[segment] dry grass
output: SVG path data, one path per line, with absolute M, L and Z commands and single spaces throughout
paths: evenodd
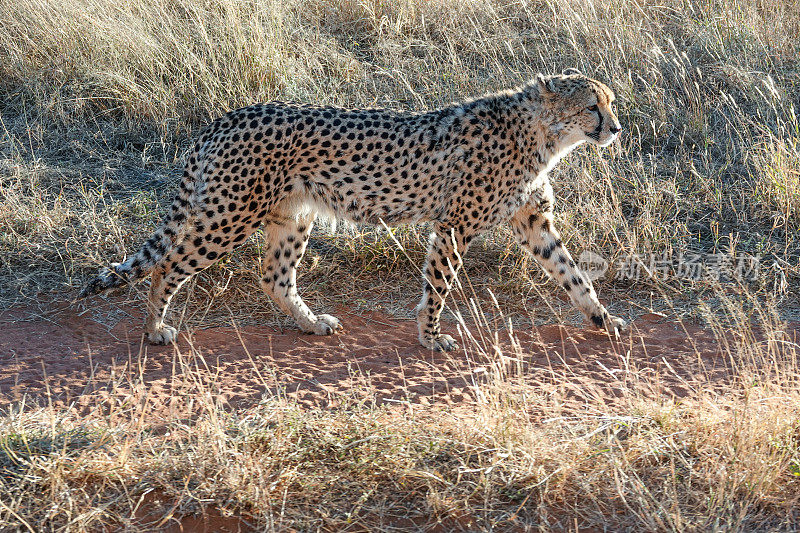
M 687 2 L 674 0 L 659 3 L 438 1 L 434 2 L 304 2 L 140 1 L 119 3 L 89 0 L 70 2 L 21 1 L 2 5 L 0 47 L 8 52 L 0 65 L 0 188 L 3 230 L 1 287 L 14 294 L 79 284 L 86 274 L 113 256 L 131 252 L 158 220 L 157 206 L 168 202 L 182 154 L 199 127 L 230 108 L 275 98 L 364 106 L 429 107 L 521 82 L 537 71 L 552 72 L 571 65 L 608 82 L 619 95 L 619 113 L 627 132 L 612 151 L 579 150 L 554 172 L 562 230 L 573 250 L 596 249 L 614 262 L 629 253 L 731 252 L 761 254 L 769 278 L 786 278 L 787 284 L 766 283 L 762 288 L 784 298 L 800 275 L 796 234 L 800 226 L 797 203 L 800 160 L 798 106 L 798 6 L 788 1 Z M 524 285 L 528 263 L 502 269 L 516 286 Z M 508 239 L 501 235 L 489 247 L 509 248 Z
M 614 530 L 710 531 L 797 528 L 798 426 L 797 346 L 778 317 L 794 316 L 800 270 L 800 88 L 800 7 L 792 0 L 539 1 L 451 0 L 354 1 L 102 0 L 0 2 L 0 303 L 6 305 L 50 291 L 73 291 L 94 268 L 133 251 L 158 221 L 159 208 L 169 201 L 184 152 L 202 124 L 231 108 L 275 98 L 364 106 L 425 108 L 519 83 L 535 73 L 577 67 L 615 89 L 625 134 L 612 150 L 580 149 L 553 171 L 561 230 L 574 254 L 591 248 L 614 262 L 630 253 L 751 253 L 762 257 L 760 278 L 750 286 L 680 279 L 613 282 L 614 268 L 600 286 L 601 294 L 633 290 L 662 302 L 703 317 L 717 333 L 733 367 L 730 380 L 677 401 L 658 396 L 659 385 L 628 376 L 617 404 L 604 406 L 587 390 L 580 408 L 558 395 L 545 396 L 510 361 L 525 354 L 502 354 L 489 345 L 471 345 L 492 371 L 475 389 L 475 409 L 434 413 L 348 401 L 338 410 L 302 410 L 285 398 L 273 397 L 245 413 L 227 412 L 198 390 L 203 405 L 195 421 L 168 420 L 160 429 L 143 424 L 142 409 L 98 406 L 98 416 L 84 418 L 50 410 L 20 409 L 0 421 L 0 529 L 75 531 L 132 525 L 140 497 L 152 489 L 176 502 L 176 515 L 212 504 L 247 518 L 263 529 L 390 529 L 392 520 L 421 528 L 441 522 L 447 527 L 569 529 L 588 523 Z M 355 235 L 319 236 L 313 243 L 303 282 L 312 291 L 335 293 L 358 277 L 361 299 L 382 284 L 404 288 L 424 247 L 423 231 L 406 228 L 397 233 L 411 261 L 383 231 L 358 228 Z M 506 302 L 541 290 L 542 281 L 501 230 L 475 246 L 471 254 L 500 269 L 466 265 L 476 283 L 503 287 Z M 206 275 L 213 284 L 249 267 L 260 246 L 254 242 Z M 491 328 L 475 316 L 469 330 L 489 335 Z M 246 279 L 228 291 L 251 291 Z M 570 380 L 568 368 L 553 379 Z

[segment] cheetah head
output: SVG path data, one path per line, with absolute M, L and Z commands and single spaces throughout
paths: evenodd
M 551 116 L 550 127 L 552 132 L 557 134 L 568 146 L 588 142 L 600 146 L 607 146 L 615 140 L 621 130 L 621 125 L 612 108 L 615 97 L 613 92 L 604 84 L 581 74 L 576 69 L 568 69 L 561 75 L 548 76 L 538 75 L 535 81 L 544 109 Z

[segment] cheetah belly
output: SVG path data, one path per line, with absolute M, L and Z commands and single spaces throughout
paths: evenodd
M 317 179 L 307 189 L 314 202 L 332 211 L 336 217 L 359 223 L 395 225 L 406 223 L 420 222 L 437 218 L 439 211 L 436 206 L 442 203 L 436 196 L 428 193 L 429 187 L 421 188 L 419 181 L 412 183 L 399 177 L 391 175 L 378 178 L 358 173 L 357 170 L 350 175 L 332 180 Z

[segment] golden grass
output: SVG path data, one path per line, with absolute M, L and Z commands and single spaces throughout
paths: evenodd
M 799 154 L 797 112 L 798 7 L 791 1 L 686 2 L 675 0 L 660 3 L 438 1 L 434 2 L 224 1 L 138 1 L 113 3 L 106 0 L 52 2 L 24 1 L 4 4 L 0 19 L 0 47 L 8 52 L 0 65 L 2 125 L 0 129 L 0 195 L 3 199 L 3 256 L 23 254 L 4 265 L 2 286 L 14 292 L 76 284 L 111 255 L 130 253 L 158 219 L 157 206 L 166 203 L 183 153 L 199 127 L 230 108 L 275 98 L 364 106 L 429 107 L 522 82 L 538 71 L 551 72 L 574 66 L 609 83 L 619 96 L 619 115 L 627 130 L 617 148 L 602 153 L 590 148 L 577 151 L 554 172 L 562 231 L 574 251 L 593 248 L 614 260 L 630 252 L 735 251 L 761 254 L 774 275 L 798 279 L 797 208 Z M 48 259 L 67 275 L 57 279 L 29 267 Z M 100 215 L 65 228 L 62 223 L 98 209 Z M 134 225 L 127 205 L 133 195 L 141 204 Z M 76 182 L 94 196 L 73 195 Z M 158 197 L 138 195 L 156 188 Z

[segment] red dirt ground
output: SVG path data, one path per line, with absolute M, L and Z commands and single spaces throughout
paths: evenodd
M 19 403 L 69 407 L 84 415 L 103 405 L 130 405 L 148 401 L 148 412 L 165 418 L 191 416 L 195 399 L 203 392 L 222 404 L 242 409 L 257 403 L 266 395 L 283 394 L 309 406 L 336 405 L 345 396 L 359 399 L 374 391 L 379 401 L 455 405 L 473 398 L 474 384 L 486 379 L 489 359 L 473 349 L 445 354 L 429 352 L 418 344 L 415 323 L 376 312 L 359 315 L 338 313 L 346 329 L 331 338 L 306 335 L 290 328 L 282 332 L 268 327 L 208 328 L 181 335 L 176 346 L 150 346 L 142 340 L 143 326 L 135 306 L 126 310 L 135 318 L 122 320 L 109 329 L 72 305 L 54 303 L 0 312 L 0 410 Z M 728 375 L 728 361 L 713 333 L 693 326 L 684 327 L 658 315 L 645 315 L 637 319 L 619 342 L 612 342 L 607 335 L 590 328 L 549 325 L 517 331 L 525 376 L 536 376 L 544 394 L 557 389 L 579 400 L 587 395 L 606 395 L 609 402 L 633 382 L 656 383 L 653 394 L 683 396 L 692 388 Z M 503 354 L 515 356 L 507 341 Z M 456 326 L 445 324 L 445 330 L 455 334 Z
M 440 404 L 449 408 L 468 408 L 479 394 L 475 384 L 485 382 L 498 356 L 488 357 L 475 348 L 445 354 L 429 352 L 418 344 L 415 321 L 398 319 L 379 312 L 360 314 L 338 313 L 346 329 L 332 337 L 307 336 L 291 328 L 283 331 L 259 326 L 205 328 L 182 334 L 177 346 L 151 346 L 144 342 L 140 306 L 120 304 L 122 319 L 109 327 L 98 321 L 107 311 L 54 302 L 0 312 L 0 409 L 51 405 L 83 415 L 119 415 L 121 420 L 143 417 L 156 427 L 169 420 L 195 417 L 201 397 L 231 408 L 249 408 L 265 397 L 282 395 L 310 407 L 334 406 L 349 398 L 422 405 Z M 650 314 L 639 317 L 618 342 L 591 328 L 548 325 L 515 332 L 519 344 L 515 350 L 504 331 L 499 333 L 506 363 L 515 368 L 517 378 L 540 385 L 541 394 L 559 394 L 570 401 L 597 405 L 598 397 L 611 404 L 629 386 L 661 397 L 684 396 L 692 389 L 731 378 L 730 361 L 713 332 L 694 326 L 682 326 L 664 317 Z M 249 531 L 254 529 L 240 516 L 226 517 L 212 504 L 201 515 L 177 517 L 163 524 L 162 517 L 171 515 L 175 502 L 149 495 L 135 516 L 140 522 L 164 531 Z M 455 335 L 456 325 L 445 324 L 445 330 Z

